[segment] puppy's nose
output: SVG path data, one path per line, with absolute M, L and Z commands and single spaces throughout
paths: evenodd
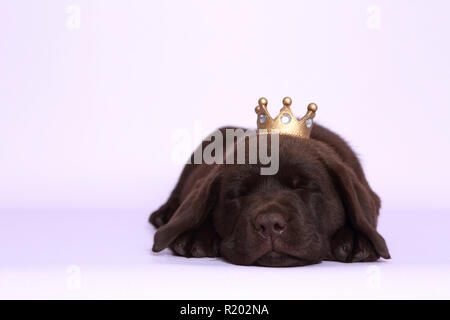
M 258 232 L 265 237 L 276 237 L 282 234 L 286 228 L 287 224 L 283 216 L 277 213 L 263 213 L 265 214 L 260 214 L 256 217 L 255 222 L 255 227 Z

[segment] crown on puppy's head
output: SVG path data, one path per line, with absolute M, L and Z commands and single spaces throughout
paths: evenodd
M 267 110 L 267 105 L 268 103 L 266 98 L 260 98 L 258 102 L 258 106 L 254 109 L 258 116 L 257 121 L 258 133 L 273 133 L 278 132 L 281 136 L 281 134 L 308 139 L 310 135 L 313 124 L 313 119 L 318 108 L 316 104 L 310 103 L 307 108 L 307 112 L 305 116 L 298 120 L 291 111 L 290 106 L 292 102 L 291 98 L 285 97 L 283 100 L 283 109 L 282 107 L 279 114 L 274 120 L 272 118 Z

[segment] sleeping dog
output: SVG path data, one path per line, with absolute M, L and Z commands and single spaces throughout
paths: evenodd
M 316 124 L 312 129 L 310 139 L 300 139 L 286 135 L 279 135 L 279 171 L 274 175 L 260 175 L 261 164 L 187 164 L 167 202 L 150 216 L 150 222 L 158 229 L 154 237 L 153 251 L 158 252 L 168 247 L 177 255 L 188 257 L 222 257 L 233 264 L 280 267 L 309 265 L 326 260 L 344 262 L 358 262 L 375 261 L 382 257 L 389 260 L 390 256 L 384 239 L 376 230 L 381 200 L 368 184 L 358 158 L 350 147 L 341 137 L 324 127 Z M 205 141 L 201 148 L 207 146 Z

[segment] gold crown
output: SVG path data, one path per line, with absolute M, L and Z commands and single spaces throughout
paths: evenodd
M 266 98 L 259 98 L 258 105 L 254 110 L 258 114 L 257 125 L 259 133 L 272 133 L 277 131 L 280 135 L 283 134 L 303 138 L 309 138 L 313 124 L 313 119 L 318 108 L 316 104 L 310 103 L 307 108 L 308 111 L 304 117 L 298 120 L 293 114 L 290 108 L 292 101 L 288 96 L 283 99 L 283 107 L 280 111 L 279 115 L 273 120 L 267 110 L 267 105 L 268 103 Z

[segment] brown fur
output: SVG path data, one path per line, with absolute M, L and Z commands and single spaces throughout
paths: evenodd
M 385 241 L 376 230 L 380 199 L 369 186 L 357 156 L 343 139 L 326 128 L 316 124 L 312 131 L 311 140 L 280 136 L 280 170 L 275 176 L 260 176 L 259 165 L 186 165 L 176 186 L 166 203 L 150 216 L 150 221 L 158 230 L 155 235 L 153 251 L 157 252 L 169 247 L 175 254 L 187 257 L 214 257 L 221 256 L 232 263 L 244 265 L 283 266 L 305 265 L 327 260 L 346 262 L 369 261 L 390 257 Z

